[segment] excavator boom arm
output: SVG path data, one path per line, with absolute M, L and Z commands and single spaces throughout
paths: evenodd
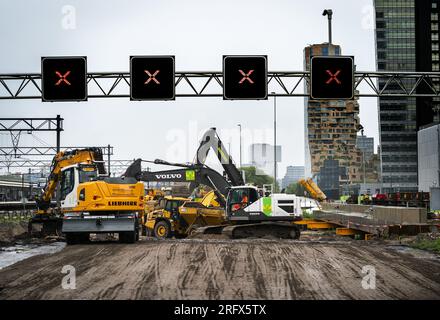
M 210 128 L 204 135 L 201 141 L 196 154 L 196 164 L 204 165 L 210 149 L 214 151 L 218 159 L 231 182 L 231 184 L 235 186 L 244 185 L 245 183 L 241 174 L 234 163 L 232 158 L 227 151 L 217 133 L 215 128 Z
M 190 183 L 193 185 L 198 185 L 202 184 L 211 187 L 216 195 L 220 204 L 224 206 L 226 196 L 231 185 L 229 183 L 223 176 L 216 171 L 206 166 L 198 165 L 183 165 L 185 169 L 179 169 L 159 171 L 151 172 L 153 171 L 142 171 L 140 164 L 142 160 L 138 159 L 126 170 L 125 177 L 133 177 L 140 181 L 149 182 L 185 182 Z M 160 164 L 167 164 L 164 160 Z

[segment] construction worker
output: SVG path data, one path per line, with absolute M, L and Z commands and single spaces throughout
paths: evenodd
M 241 205 L 242 203 L 242 208 L 246 207 L 248 205 L 249 199 L 247 193 L 243 193 L 242 198 Z

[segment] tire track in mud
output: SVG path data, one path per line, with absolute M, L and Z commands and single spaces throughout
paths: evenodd
M 19 262 L 0 271 L 0 299 L 217 299 L 418 299 L 440 299 L 440 259 L 422 259 L 406 252 L 401 252 L 379 244 L 334 243 L 261 240 L 226 241 L 168 240 L 160 241 L 144 240 L 136 244 L 129 245 L 110 243 L 70 246 L 55 254 L 36 256 Z M 76 268 L 77 290 L 65 290 L 61 288 L 61 279 L 66 275 L 61 273 L 62 267 L 69 264 Z M 366 290 L 362 288 L 362 268 L 365 264 L 376 267 L 376 290 Z

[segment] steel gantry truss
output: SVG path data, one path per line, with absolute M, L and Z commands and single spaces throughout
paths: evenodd
M 17 152 L 20 153 L 18 145 L 20 140 L 21 134 L 24 131 L 28 133 L 45 131 L 43 132 L 56 132 L 56 150 L 60 151 L 59 150 L 60 142 L 60 134 L 63 129 L 63 119 L 58 115 L 54 118 L 0 118 L 0 133 L 5 131 L 10 133 L 13 147 L 9 148 L 10 152 L 6 152 L 0 148 L 0 155 L 17 157 Z
M 440 72 L 367 72 L 355 71 L 355 83 L 356 97 L 440 97 L 440 92 L 438 85 L 440 81 Z M 200 71 L 196 72 L 175 72 L 176 97 L 194 97 L 198 96 L 211 97 L 223 97 L 223 77 L 222 72 L 205 72 Z M 99 72 L 87 74 L 89 98 L 122 97 L 129 97 L 130 76 L 128 72 Z M 41 73 L 31 74 L 0 74 L 0 99 L 41 99 Z M 272 87 L 268 96 L 308 96 L 304 89 L 310 82 L 310 73 L 306 71 L 268 72 L 268 84 Z
M 53 159 L 47 160 L 45 156 L 50 156 L 51 158 L 57 153 L 58 147 L 0 147 L 0 164 L 0 168 L 6 168 L 9 173 L 10 168 L 50 168 Z M 103 155 L 107 156 L 106 164 L 109 171 L 110 172 L 111 167 L 118 167 L 117 163 L 113 164 L 110 160 L 110 156 L 113 155 L 113 146 L 107 145 L 109 146 L 94 147 L 101 149 Z M 70 151 L 74 149 L 84 149 L 90 147 L 59 147 L 59 150 Z M 28 159 L 27 156 L 33 156 L 38 159 Z M 128 163 L 125 167 L 132 163 L 127 160 L 124 164 Z
M 57 152 L 57 147 L 53 147 L 49 146 L 45 147 L 23 147 L 0 147 L 0 156 L 8 157 L 9 156 L 13 156 L 18 158 L 22 156 L 54 156 Z M 113 147 L 104 146 L 102 147 L 96 147 L 101 149 L 104 155 L 113 155 Z M 90 148 L 88 147 L 60 147 L 61 150 L 70 151 L 74 149 L 79 149 Z
M 47 160 L 37 159 L 39 160 L 31 159 L 4 159 L 0 161 L 0 170 L 5 168 L 9 172 L 10 168 L 26 168 L 38 170 L 46 170 L 48 173 L 52 163 L 52 160 Z M 128 167 L 130 165 L 135 161 L 133 160 L 124 160 L 112 159 L 110 165 L 107 160 L 105 164 L 110 172 L 115 176 L 122 175 Z M 149 168 L 146 169 L 149 170 Z
M 43 168 L 47 167 L 48 168 L 51 166 L 52 160 L 34 159 L 14 159 L 10 160 L 4 159 L 0 159 L 0 168 Z M 127 168 L 131 164 L 132 164 L 134 160 L 115 160 L 111 159 L 111 168 Z
M 59 115 L 55 118 L 0 118 L 0 131 L 16 132 L 27 131 L 25 132 L 38 131 L 63 131 L 63 119 Z

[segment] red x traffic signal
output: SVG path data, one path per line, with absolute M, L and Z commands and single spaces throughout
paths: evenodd
M 223 56 L 223 95 L 224 99 L 250 100 L 251 99 L 267 99 L 267 56 Z
M 82 101 L 87 100 L 87 57 L 42 57 L 41 69 L 42 79 L 42 101 Z
M 174 56 L 132 56 L 130 59 L 130 100 L 175 100 L 175 60 Z
M 322 99 L 353 99 L 354 95 L 354 58 L 351 56 L 312 56 L 311 61 L 310 98 L 315 100 Z

